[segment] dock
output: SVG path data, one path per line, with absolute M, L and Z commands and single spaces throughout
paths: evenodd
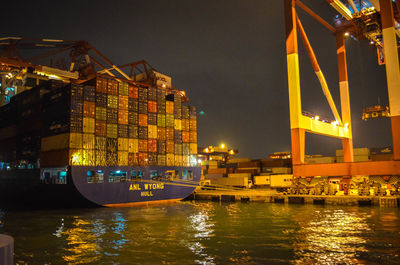
M 231 190 L 204 190 L 198 189 L 187 199 L 200 201 L 204 200 L 209 201 L 232 202 L 253 202 L 276 203 L 299 204 L 339 205 L 342 206 L 373 206 L 393 208 L 398 208 L 400 204 L 400 196 L 370 196 L 348 195 L 291 195 L 277 192 L 273 190 L 255 189 Z

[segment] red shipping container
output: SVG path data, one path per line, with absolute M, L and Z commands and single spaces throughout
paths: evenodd
M 137 100 L 138 96 L 138 87 L 131 85 L 129 85 L 129 94 L 128 94 L 130 98 L 136 98 Z
M 128 165 L 131 166 L 137 166 L 138 164 L 138 154 L 136 153 L 128 153 Z
M 147 166 L 148 164 L 148 154 L 146 153 L 139 153 L 138 156 L 138 162 L 140 166 Z
M 147 127 L 148 125 L 148 118 L 147 114 L 139 114 L 139 126 Z
M 95 116 L 95 104 L 94 102 L 84 101 L 83 108 L 83 116 L 85 117 L 89 117 L 94 118 Z
M 157 152 L 157 140 L 153 139 L 149 140 L 148 141 L 148 152 L 152 152 L 153 153 Z
M 155 101 L 148 101 L 148 112 L 156 113 L 157 111 L 157 102 Z

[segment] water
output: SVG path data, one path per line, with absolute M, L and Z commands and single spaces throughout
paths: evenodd
M 12 235 L 15 239 L 15 261 L 19 264 L 400 264 L 400 209 L 388 209 L 369 207 L 342 207 L 307 205 L 291 205 L 260 203 L 251 203 L 181 202 L 172 205 L 141 208 L 105 208 L 70 210 L 10 212 L 0 212 L 0 233 Z

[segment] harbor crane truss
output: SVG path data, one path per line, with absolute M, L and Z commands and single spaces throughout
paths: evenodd
M 180 93 L 183 97 L 183 101 L 188 101 L 184 91 L 180 91 L 172 87 L 170 78 L 158 72 L 144 60 L 126 64 L 121 66 L 117 66 L 89 43 L 83 40 L 78 41 L 74 41 L 50 39 L 39 39 L 19 37 L 2 37 L 0 40 L 0 74 L 1 78 L 0 97 L 0 106 L 5 105 L 6 88 L 16 86 L 25 87 L 25 80 L 27 75 L 38 75 L 47 78 L 59 79 L 67 82 L 82 83 L 97 76 L 103 76 L 126 82 L 134 85 L 149 86 L 158 86 L 166 89 L 172 93 Z M 125 73 L 122 69 L 128 69 L 130 73 Z
M 336 24 L 332 26 L 299 0 L 284 0 L 285 13 L 287 61 L 291 133 L 293 171 L 293 176 L 298 177 L 329 176 L 342 176 L 342 182 L 348 186 L 351 180 L 351 176 L 358 175 L 400 175 L 400 76 L 398 56 L 398 43 L 396 35 L 400 36 L 400 32 L 396 28 L 400 19 L 400 5 L 399 0 L 394 1 L 388 0 L 360 1 L 356 4 L 354 0 L 348 0 L 346 4 L 339 0 L 325 0 L 340 13 Z M 345 43 L 345 38 L 350 35 L 358 39 L 367 39 L 377 47 L 379 63 L 385 65 L 386 69 L 392 129 L 393 150 L 394 154 L 392 161 L 353 162 L 353 146 L 350 105 Z M 296 7 L 301 8 L 328 29 L 336 38 L 337 59 L 338 63 L 341 112 L 340 116 L 331 95 L 323 73 L 296 11 Z M 298 45 L 298 33 L 304 45 L 322 89 L 335 119 L 332 123 L 320 120 L 317 116 L 304 115 L 301 106 L 301 99 Z M 322 164 L 305 164 L 305 136 L 307 132 L 341 139 L 344 153 L 344 163 Z

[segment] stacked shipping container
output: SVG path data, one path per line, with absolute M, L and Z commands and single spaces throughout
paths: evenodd
M 177 94 L 166 95 L 166 90 L 152 87 L 147 88 L 134 86 L 129 84 L 111 79 L 99 78 L 84 85 L 71 84 L 47 94 L 43 101 L 42 119 L 45 120 L 44 132 L 41 142 L 41 151 L 40 159 L 42 166 L 81 165 L 92 166 L 191 166 L 191 156 L 197 154 L 197 132 L 196 111 L 194 107 L 183 106 L 181 96 Z

